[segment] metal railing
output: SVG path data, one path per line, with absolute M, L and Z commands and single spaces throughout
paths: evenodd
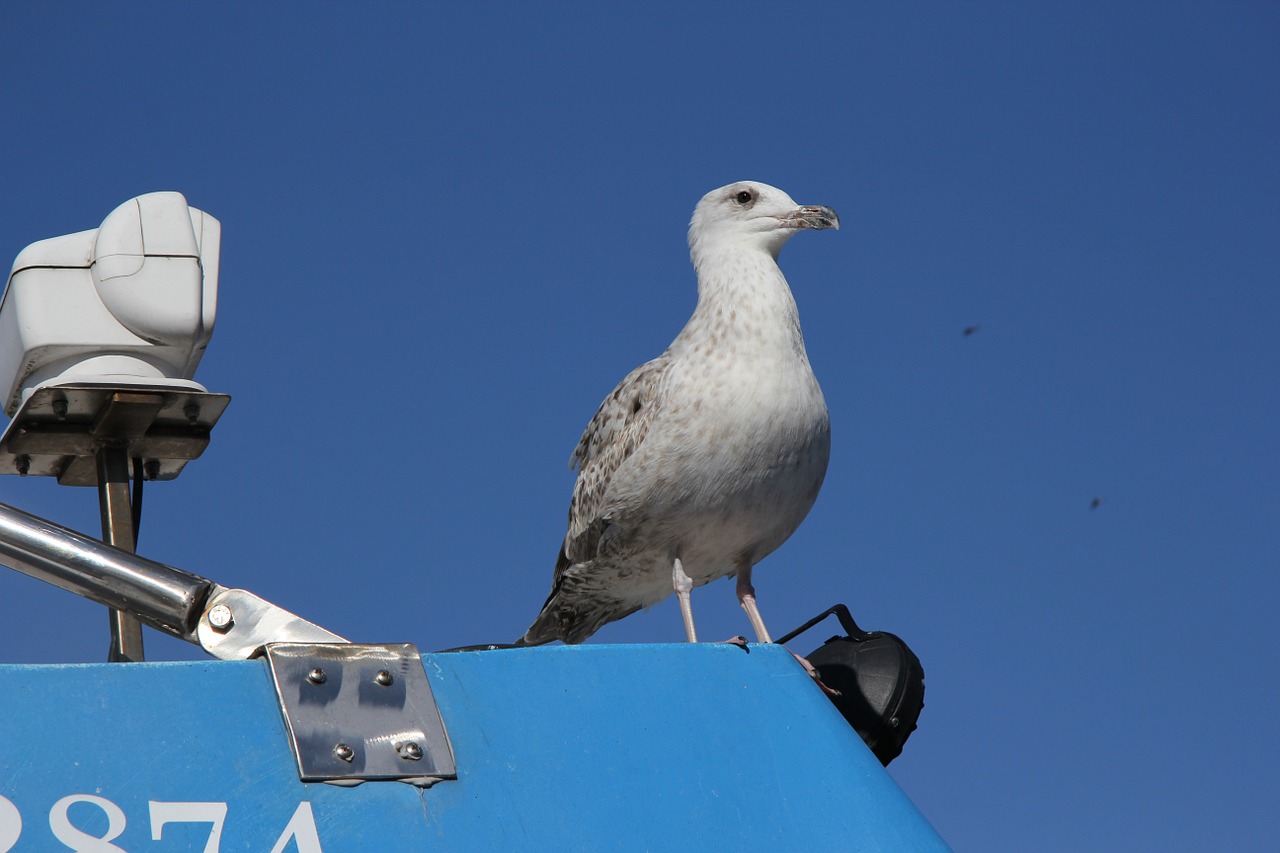
M 225 588 L 206 578 L 132 554 L 12 507 L 0 503 L 0 564 L 124 613 L 157 630 L 198 645 L 215 657 L 229 659 L 252 657 L 270 642 L 347 643 L 344 639 L 244 590 Z

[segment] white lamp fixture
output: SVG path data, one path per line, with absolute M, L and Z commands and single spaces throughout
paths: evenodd
M 146 461 L 149 479 L 171 479 L 208 444 L 208 434 L 230 397 L 209 393 L 192 378 L 214 330 L 221 225 L 213 216 L 191 207 L 179 192 L 158 192 L 133 198 L 110 213 L 99 228 L 36 242 L 17 255 L 0 308 L 0 385 L 5 413 L 14 419 L 0 440 L 0 472 L 57 476 L 63 484 L 96 485 L 93 456 L 104 443 L 125 444 L 130 457 Z
M 75 382 L 144 385 L 206 390 L 191 379 L 212 333 L 215 317 L 220 225 L 212 216 L 190 207 L 179 192 L 157 192 L 133 198 L 110 213 L 98 229 L 40 241 L 25 248 L 16 258 L 0 311 L 0 382 L 6 390 L 4 409 L 11 417 L 36 388 Z

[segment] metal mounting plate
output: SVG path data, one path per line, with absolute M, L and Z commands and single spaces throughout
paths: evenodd
M 148 479 L 171 480 L 178 476 L 188 461 L 198 458 L 209 444 L 209 434 L 230 401 L 229 395 L 162 386 L 132 385 L 112 386 L 94 383 L 42 386 L 22 404 L 0 439 L 0 473 L 57 477 L 61 485 L 96 486 L 95 452 L 104 440 L 127 446 L 129 456 L 141 458 L 155 466 Z
M 354 782 L 376 780 L 398 780 L 428 785 L 445 778 L 456 778 L 454 756 L 416 647 L 410 643 L 388 645 L 273 643 L 264 647 L 302 781 Z

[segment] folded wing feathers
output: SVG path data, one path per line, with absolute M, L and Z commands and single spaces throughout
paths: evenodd
M 572 562 L 584 562 L 593 558 L 601 525 L 597 523 L 606 504 L 611 478 L 644 441 L 656 414 L 656 402 L 660 397 L 658 392 L 670 360 L 665 354 L 634 369 L 603 402 L 587 427 L 570 459 L 570 467 L 577 469 L 578 475 L 570 505 L 568 528 L 563 551 Z

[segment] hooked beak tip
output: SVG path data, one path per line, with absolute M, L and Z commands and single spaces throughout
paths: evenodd
M 784 224 L 797 228 L 805 228 L 818 230 L 829 228 L 839 230 L 839 218 L 835 211 L 830 207 L 818 205 L 806 205 L 798 208 L 783 219 Z

